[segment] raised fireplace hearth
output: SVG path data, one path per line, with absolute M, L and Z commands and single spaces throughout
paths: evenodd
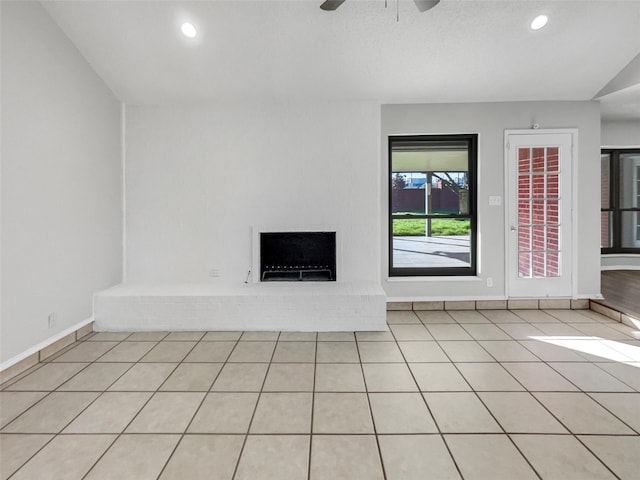
M 260 232 L 260 281 L 264 282 L 283 281 L 336 281 L 336 232 L 306 232 Z

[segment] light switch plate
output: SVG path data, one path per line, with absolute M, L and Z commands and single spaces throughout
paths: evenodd
M 501 206 L 502 204 L 502 200 L 501 196 L 489 196 L 489 205 L 492 206 Z

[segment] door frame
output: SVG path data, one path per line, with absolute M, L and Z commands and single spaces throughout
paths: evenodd
M 571 223 L 571 269 L 570 278 L 572 299 L 577 299 L 577 273 L 578 251 L 577 247 L 578 229 L 578 221 L 575 211 L 578 203 L 578 184 L 577 180 L 578 168 L 578 154 L 579 128 L 540 129 L 536 128 L 529 129 L 505 129 L 503 146 L 504 170 L 504 190 L 505 206 L 504 211 L 505 271 L 505 295 L 507 299 L 524 298 L 522 297 L 511 297 L 510 268 L 515 259 L 510 258 L 510 220 L 509 215 L 511 207 L 509 193 L 510 172 L 509 163 L 509 136 L 514 135 L 538 135 L 569 134 L 571 138 L 571 197 L 570 219 Z

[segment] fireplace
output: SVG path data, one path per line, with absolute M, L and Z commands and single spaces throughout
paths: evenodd
M 336 281 L 336 232 L 261 232 L 260 237 L 260 281 Z

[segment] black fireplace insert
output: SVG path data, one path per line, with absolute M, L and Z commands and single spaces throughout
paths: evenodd
M 336 232 L 269 232 L 260 234 L 260 281 L 336 281 Z

